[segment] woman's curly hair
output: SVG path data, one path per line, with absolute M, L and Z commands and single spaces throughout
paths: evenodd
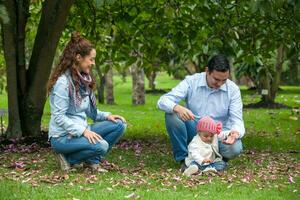
M 70 73 L 72 77 L 74 84 L 75 84 L 76 92 L 77 94 L 79 91 L 79 79 L 76 68 L 78 64 L 76 57 L 79 53 L 82 57 L 84 57 L 90 54 L 91 50 L 95 48 L 90 41 L 81 36 L 78 32 L 73 32 L 70 40 L 67 44 L 63 52 L 59 62 L 58 64 L 53 70 L 47 85 L 47 94 L 49 94 L 59 77 L 68 69 L 70 69 Z M 93 77 L 92 82 L 89 86 L 92 89 L 96 88 L 95 87 L 95 81 Z

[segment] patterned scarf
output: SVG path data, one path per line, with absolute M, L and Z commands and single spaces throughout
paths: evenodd
M 86 97 L 87 96 L 89 96 L 90 101 L 93 107 L 96 108 L 96 98 L 93 91 L 92 90 L 89 86 L 90 85 L 92 81 L 92 77 L 89 74 L 81 73 L 78 71 L 77 70 L 77 74 L 79 78 L 79 92 L 76 92 L 76 89 L 72 79 L 70 75 L 69 80 L 70 78 L 69 90 L 70 96 L 74 95 L 74 104 L 77 108 L 82 103 L 82 99 Z

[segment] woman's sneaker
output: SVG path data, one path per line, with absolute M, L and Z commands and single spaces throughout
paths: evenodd
M 60 166 L 60 169 L 63 171 L 69 171 L 70 169 L 70 165 L 66 159 L 63 154 L 57 153 L 56 152 L 56 157 Z
M 74 164 L 70 166 L 73 170 L 77 170 L 83 168 L 83 164 L 81 163 L 77 163 L 79 164 Z
M 189 176 L 190 176 L 198 172 L 199 169 L 197 165 L 190 165 L 188 168 L 187 167 L 183 173 L 184 175 Z

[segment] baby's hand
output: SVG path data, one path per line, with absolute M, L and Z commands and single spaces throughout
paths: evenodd
M 209 164 L 213 162 L 209 159 L 204 159 L 203 162 L 203 164 Z

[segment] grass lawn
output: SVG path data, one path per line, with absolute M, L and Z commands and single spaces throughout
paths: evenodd
M 146 106 L 131 106 L 131 81 L 129 76 L 124 84 L 119 77 L 115 77 L 115 100 L 118 105 L 98 105 L 98 109 L 122 115 L 128 120 L 128 127 L 124 137 L 107 157 L 103 167 L 110 172 L 104 173 L 96 173 L 82 169 L 66 174 L 61 173 L 49 148 L 44 148 L 33 145 L 27 146 L 19 144 L 8 146 L 1 145 L 3 150 L 0 154 L 0 199 L 116 199 L 204 199 L 300 199 L 300 129 L 299 116 L 292 115 L 291 109 L 272 110 L 268 109 L 244 109 L 244 117 L 246 128 L 246 134 L 243 139 L 245 153 L 238 158 L 229 162 L 230 167 L 225 173 L 217 175 L 213 174 L 207 174 L 190 178 L 186 178 L 179 173 L 179 164 L 175 163 L 173 159 L 169 140 L 166 131 L 164 121 L 164 113 L 156 108 L 156 103 L 160 95 L 146 95 Z M 283 87 L 277 97 L 276 101 L 293 107 L 300 107 L 300 87 Z M 171 79 L 165 73 L 157 77 L 157 88 L 169 90 L 180 81 Z M 241 87 L 244 105 L 259 101 L 259 95 L 252 91 L 247 91 L 245 87 Z M 47 128 L 50 116 L 48 103 L 44 109 L 43 127 Z M 7 108 L 6 94 L 1 94 L 0 99 L 0 108 Z M 21 168 L 16 162 L 22 163 Z M 7 116 L 4 120 L 7 126 Z

